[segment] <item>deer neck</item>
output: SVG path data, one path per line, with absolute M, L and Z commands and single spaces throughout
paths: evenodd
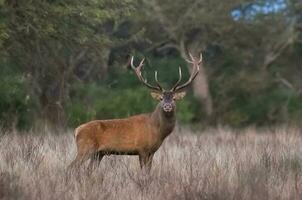
M 176 119 L 175 114 L 175 110 L 169 113 L 165 113 L 162 109 L 159 103 L 156 108 L 152 114 L 151 113 L 151 118 L 153 122 L 155 125 L 159 130 L 160 135 L 164 138 L 170 134 L 173 130 L 175 126 Z

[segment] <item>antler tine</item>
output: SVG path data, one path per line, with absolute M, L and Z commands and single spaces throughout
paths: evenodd
M 143 66 L 145 58 L 143 58 L 140 63 L 139 66 Z
M 155 90 L 162 91 L 162 87 L 160 85 L 157 80 L 157 71 L 155 74 L 156 82 L 157 86 L 152 86 L 151 84 L 147 83 L 147 79 L 145 79 L 142 75 L 141 70 L 144 64 L 144 60 L 146 59 L 142 59 L 142 60 L 139 65 L 140 66 L 135 67 L 133 63 L 134 58 L 132 55 L 131 60 L 131 67 L 135 72 L 140 81 L 143 82 L 144 85 L 153 90 Z
M 134 58 L 132 55 L 131 60 L 131 68 L 136 71 L 139 70 L 140 73 L 141 71 L 141 69 L 144 64 L 144 62 L 145 58 L 142 59 L 139 65 L 140 66 L 135 67 L 137 66 L 134 66 L 133 62 Z
M 189 55 L 192 61 L 194 60 L 194 58 L 190 52 Z
M 163 90 L 163 88 L 160 84 L 158 80 L 158 78 L 157 74 L 158 74 L 156 70 L 155 72 L 155 80 L 158 87 L 162 90 Z
M 190 63 L 194 65 L 193 66 L 192 72 L 188 81 L 185 83 L 181 85 L 177 86 L 173 88 L 173 91 L 177 91 L 182 89 L 186 87 L 195 79 L 199 72 L 200 68 L 199 64 L 201 64 L 202 60 L 202 55 L 201 53 L 200 58 L 201 59 L 197 60 L 193 57 L 191 53 L 189 53 L 189 57 L 190 55 L 191 60 L 188 60 L 186 61 Z
M 176 87 L 180 84 L 182 77 L 182 73 L 180 65 L 179 68 L 179 79 L 178 80 L 172 88 L 171 91 L 174 91 Z
M 203 58 L 203 56 L 201 52 L 200 55 L 199 64 L 202 62 Z
M 192 60 L 185 59 L 186 61 L 193 64 L 195 60 L 195 59 L 190 52 L 189 55 L 191 59 Z M 200 59 L 199 59 L 198 63 L 199 65 L 202 61 L 203 57 L 202 56 L 202 52 L 200 55 Z

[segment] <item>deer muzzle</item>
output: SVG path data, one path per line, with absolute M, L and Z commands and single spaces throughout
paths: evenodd
M 164 113 L 165 112 L 170 112 L 174 109 L 173 108 L 172 104 L 168 103 L 165 103 L 163 106 Z

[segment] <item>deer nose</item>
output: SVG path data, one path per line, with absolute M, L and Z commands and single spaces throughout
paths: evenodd
M 163 109 L 165 112 L 171 112 L 173 108 L 171 104 L 164 104 Z

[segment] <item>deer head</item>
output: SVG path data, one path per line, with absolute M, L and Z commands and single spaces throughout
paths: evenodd
M 184 89 L 192 83 L 192 82 L 196 77 L 199 72 L 200 65 L 202 61 L 202 56 L 201 54 L 199 59 L 195 59 L 190 53 L 190 60 L 185 60 L 189 63 L 192 64 L 193 68 L 190 77 L 186 83 L 180 84 L 182 78 L 182 74 L 181 67 L 179 67 L 179 78 L 175 85 L 170 89 L 167 90 L 162 87 L 158 80 L 157 75 L 157 71 L 155 71 L 155 79 L 156 85 L 154 86 L 148 83 L 146 79 L 142 76 L 142 74 L 141 70 L 144 64 L 144 58 L 136 68 L 133 63 L 133 56 L 131 59 L 131 67 L 135 72 L 140 81 L 151 90 L 151 96 L 155 99 L 159 101 L 160 101 L 160 105 L 164 113 L 170 113 L 174 112 L 176 105 L 176 101 L 181 99 L 185 96 L 186 92 L 182 90 Z

